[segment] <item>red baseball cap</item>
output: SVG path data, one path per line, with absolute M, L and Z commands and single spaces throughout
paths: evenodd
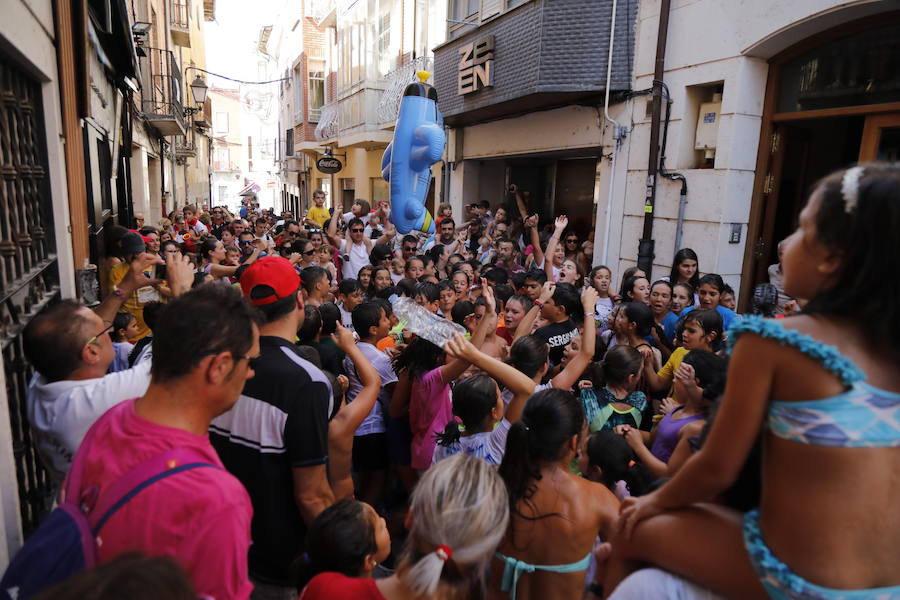
M 257 260 L 244 271 L 240 278 L 240 283 L 243 293 L 249 302 L 256 306 L 262 306 L 270 304 L 296 293 L 300 287 L 301 279 L 297 272 L 287 259 L 277 256 L 268 256 Z M 253 298 L 251 293 L 258 286 L 266 286 L 275 291 L 271 294 L 260 298 Z

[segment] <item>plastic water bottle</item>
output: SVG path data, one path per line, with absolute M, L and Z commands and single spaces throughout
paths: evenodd
M 413 333 L 442 348 L 447 341 L 451 340 L 454 336 L 467 334 L 465 328 L 449 320 L 430 312 L 419 305 L 411 298 L 392 296 L 390 300 L 395 315 L 402 321 L 406 321 L 406 328 Z

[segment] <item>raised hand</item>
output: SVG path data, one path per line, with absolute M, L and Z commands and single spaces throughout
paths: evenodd
M 566 215 L 559 215 L 555 220 L 554 226 L 556 231 L 561 232 L 567 227 L 568 223 L 568 219 Z
M 596 310 L 596 304 L 598 297 L 598 292 L 592 287 L 585 287 L 583 289 L 581 297 L 583 308 L 586 313 L 593 312 Z
M 556 286 L 555 282 L 547 281 L 542 285 L 542 291 L 539 297 L 539 301 L 542 303 L 546 303 L 547 301 L 551 299 L 555 291 Z
M 450 340 L 444 346 L 445 351 L 449 356 L 472 362 L 472 360 L 479 352 L 471 342 L 461 335 L 457 334 Z

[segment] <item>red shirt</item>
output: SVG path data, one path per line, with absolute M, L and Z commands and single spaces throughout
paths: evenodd
M 198 594 L 219 600 L 248 598 L 253 588 L 248 577 L 247 553 L 251 542 L 250 527 L 252 508 L 248 494 L 240 482 L 224 469 L 200 468 L 168 477 L 145 488 L 110 518 L 100 533 L 99 562 L 104 563 L 126 552 L 139 552 L 149 555 L 166 555 L 175 559 L 187 572 Z M 209 463 L 223 467 L 207 437 L 150 422 L 138 416 L 134 409 L 134 400 L 127 400 L 111 408 L 95 423 L 96 432 L 85 461 L 83 489 L 96 484 L 102 489 L 113 483 L 137 464 L 171 449 L 188 448 L 201 454 Z
M 326 572 L 315 576 L 304 589 L 300 596 L 300 600 L 386 600 L 377 588 L 375 580 L 371 578 L 352 578 L 336 572 Z

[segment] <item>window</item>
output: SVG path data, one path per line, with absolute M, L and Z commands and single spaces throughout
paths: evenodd
M 293 99 L 294 123 L 303 122 L 303 79 L 302 70 L 298 67 L 293 70 Z
M 324 64 L 319 61 L 310 61 L 309 82 L 309 121 L 318 122 L 321 112 L 321 108 L 325 102 L 325 87 Z
M 294 133 L 293 128 L 286 129 L 285 142 L 285 156 L 289 157 L 293 156 L 294 152 Z
M 229 148 L 226 146 L 219 146 L 214 148 L 214 170 L 221 170 L 225 171 L 230 170 L 230 157 Z
M 229 133 L 229 114 L 226 112 L 217 112 L 214 119 L 215 125 L 215 133 Z
M 381 177 L 371 177 L 371 190 L 370 197 L 372 206 L 377 206 L 379 202 L 383 201 L 390 202 L 390 184 Z
M 382 1 L 381 6 L 382 11 L 377 21 L 376 42 L 376 51 L 378 75 L 382 77 L 386 76 L 390 68 L 390 61 L 391 57 L 390 46 L 390 4 Z

